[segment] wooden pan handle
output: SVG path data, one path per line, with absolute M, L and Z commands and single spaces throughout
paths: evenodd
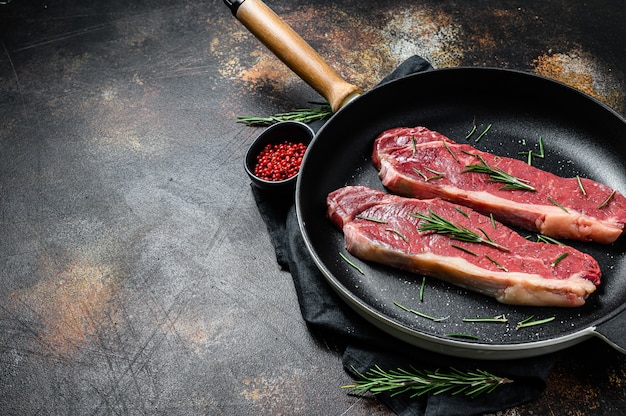
M 338 110 L 362 92 L 359 88 L 347 82 L 340 76 L 318 55 L 316 51 L 266 5 L 260 0 L 224 0 L 238 20 L 276 56 L 303 80 L 326 99 L 334 112 Z

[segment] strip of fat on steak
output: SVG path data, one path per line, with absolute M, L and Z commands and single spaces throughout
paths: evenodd
M 601 271 L 598 264 L 592 257 L 569 246 L 534 242 L 528 240 L 507 227 L 475 211 L 440 199 L 422 200 L 392 195 L 363 186 L 348 186 L 329 193 L 327 200 L 327 217 L 344 233 L 346 249 L 358 258 L 441 279 L 464 288 L 492 297 L 502 303 L 519 305 L 573 307 L 581 306 L 600 282 Z M 487 244 L 459 241 L 433 231 L 419 231 L 423 220 L 410 214 L 418 213 L 428 215 L 433 212 L 455 224 L 488 236 L 504 248 L 498 248 Z
M 385 131 L 378 136 L 375 142 L 372 158 L 384 186 L 396 194 L 419 198 L 440 198 L 470 207 L 486 215 L 491 215 L 505 223 L 541 233 L 547 236 L 608 244 L 613 242 L 622 235 L 626 224 L 626 197 L 605 185 L 588 179 L 564 178 L 528 165 L 525 161 L 503 157 L 480 151 L 467 144 L 458 144 L 439 133 L 423 127 L 406 128 L 402 127 Z M 491 167 L 496 168 L 525 181 L 537 190 L 503 190 L 504 183 L 493 181 L 489 174 L 466 171 L 468 165 L 481 164 L 481 158 Z

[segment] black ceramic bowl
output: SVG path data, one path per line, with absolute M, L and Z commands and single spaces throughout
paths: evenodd
M 297 174 L 287 179 L 275 181 L 262 179 L 258 177 L 254 174 L 254 169 L 257 162 L 257 157 L 267 144 L 278 144 L 286 141 L 296 143 L 300 142 L 308 146 L 314 137 L 314 132 L 309 126 L 301 122 L 289 121 L 284 121 L 272 125 L 266 128 L 254 141 L 250 146 L 246 155 L 244 164 L 246 172 L 251 179 L 253 184 L 261 189 L 279 191 L 288 191 L 294 189 L 297 178 Z

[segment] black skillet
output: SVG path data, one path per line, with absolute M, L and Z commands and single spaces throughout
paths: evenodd
M 575 247 L 594 256 L 602 268 L 603 282 L 583 307 L 571 309 L 510 306 L 437 280 L 355 260 L 364 272 L 360 273 L 341 258 L 339 252 L 345 253 L 343 235 L 325 219 L 325 200 L 328 193 L 342 186 L 358 184 L 383 189 L 371 160 L 372 142 L 379 133 L 392 127 L 424 125 L 460 142 L 471 143 L 479 149 L 514 158 L 524 158 L 519 152 L 536 151 L 540 136 L 545 146 L 545 158 L 533 158 L 533 165 L 561 176 L 581 176 L 605 183 L 626 194 L 626 120 L 602 103 L 564 84 L 522 72 L 488 68 L 465 68 L 443 69 L 412 75 L 383 85 L 355 98 L 358 89 L 342 80 L 288 27 L 259 0 L 231 3 L 225 0 L 239 20 L 293 70 L 326 98 L 337 112 L 318 132 L 304 159 L 296 188 L 296 207 L 300 225 L 307 247 L 320 270 L 337 293 L 360 314 L 376 326 L 399 339 L 432 351 L 462 357 L 488 359 L 505 359 L 535 356 L 563 349 L 594 336 L 600 337 L 623 353 L 626 349 L 626 236 L 611 245 L 567 242 Z M 479 132 L 491 124 L 489 132 L 478 143 L 464 137 L 475 123 Z M 532 316 L 536 320 L 555 317 L 550 323 L 518 329 L 516 324 Z M 467 322 L 463 319 L 493 317 L 505 314 L 508 323 L 487 323 Z M 404 311 L 393 303 L 402 305 L 441 320 L 435 321 Z

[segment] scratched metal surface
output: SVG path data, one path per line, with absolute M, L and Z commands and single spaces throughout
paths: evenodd
M 243 154 L 258 130 L 233 122 L 238 114 L 268 114 L 300 107 L 321 99 L 262 48 L 230 14 L 222 2 L 119 1 L 101 2 L 16 0 L 0 7 L 0 401 L 0 414 L 102 415 L 107 414 L 325 414 L 364 415 L 390 414 L 378 401 L 351 397 L 339 387 L 349 382 L 336 348 L 313 336 L 302 322 L 290 276 L 279 270 L 242 167 Z M 626 13 L 621 0 L 567 1 L 459 1 L 381 2 L 276 0 L 267 3 L 311 43 L 346 79 L 368 89 L 408 56 L 418 53 L 438 67 L 473 65 L 522 69 L 555 78 L 587 92 L 626 115 Z M 626 413 L 626 357 L 593 340 L 563 353 L 550 377 L 548 389 L 538 401 L 500 413 L 506 415 L 602 415 Z

